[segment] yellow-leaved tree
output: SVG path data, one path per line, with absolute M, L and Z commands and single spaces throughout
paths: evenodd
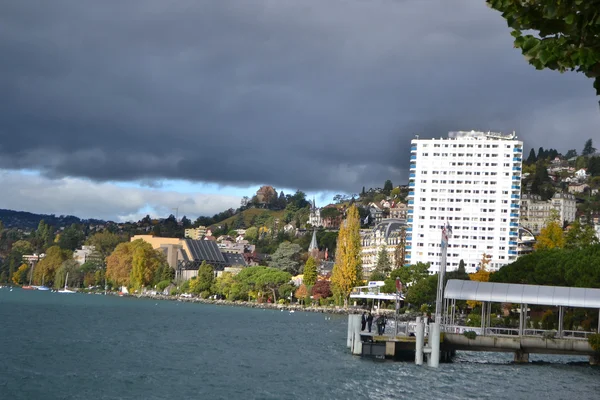
M 560 219 L 557 211 L 553 210 L 552 215 L 541 230 L 536 242 L 534 246 L 535 250 L 544 250 L 558 248 L 563 248 L 565 245 L 565 237 L 564 232 L 559 222 Z
M 491 255 L 486 254 L 484 253 L 480 262 L 479 268 L 476 273 L 469 274 L 469 279 L 473 281 L 484 282 L 489 282 L 491 272 L 487 270 L 488 265 L 490 261 Z M 467 303 L 469 307 L 474 308 L 482 303 L 477 301 L 472 300 L 468 300 Z
M 357 286 L 362 279 L 361 243 L 359 230 L 360 228 L 360 219 L 358 211 L 354 204 L 348 210 L 346 218 L 342 224 L 338 234 L 336 254 L 334 267 L 332 273 L 331 281 L 335 293 L 343 299 L 345 308 L 348 306 L 348 298 L 353 287 Z

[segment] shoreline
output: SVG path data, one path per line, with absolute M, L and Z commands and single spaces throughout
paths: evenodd
M 147 299 L 175 301 L 206 304 L 222 306 L 239 307 L 262 309 L 319 313 L 333 314 L 338 315 L 361 314 L 368 310 L 360 308 L 349 307 L 348 310 L 338 306 L 312 306 L 304 307 L 303 305 L 295 304 L 258 303 L 254 302 L 242 301 L 216 300 L 209 299 L 178 297 L 180 296 L 134 294 L 127 297 L 147 298 Z M 394 310 L 383 309 L 379 312 L 388 315 L 386 316 L 394 315 Z M 398 317 L 405 317 L 409 320 L 412 315 L 410 314 L 402 314 Z

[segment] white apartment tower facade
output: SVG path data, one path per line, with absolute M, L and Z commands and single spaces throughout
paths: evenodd
M 432 139 L 412 139 L 411 144 L 407 230 L 407 263 L 414 264 L 418 262 L 429 263 L 431 273 L 437 272 L 440 266 L 442 226 L 449 224 L 452 230 L 447 252 L 447 271 L 456 270 L 462 258 L 467 272 L 475 272 L 485 254 L 488 260 L 487 269 L 493 271 L 516 260 L 519 216 L 523 143 L 514 134 L 471 132 L 450 132 L 448 138 Z

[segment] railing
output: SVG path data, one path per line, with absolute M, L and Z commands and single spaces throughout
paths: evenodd
M 449 333 L 457 333 L 461 334 L 468 331 L 474 331 L 477 335 L 492 336 L 519 336 L 519 328 L 491 327 L 486 327 L 482 333 L 481 327 L 474 327 L 455 325 L 445 325 L 442 330 L 443 331 Z M 523 329 L 523 336 L 530 336 L 554 338 L 558 338 L 578 340 L 585 340 L 591 335 L 598 332 L 592 331 L 583 331 L 563 330 L 561 335 L 555 330 L 531 329 Z

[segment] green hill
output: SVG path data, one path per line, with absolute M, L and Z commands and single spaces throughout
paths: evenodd
M 256 219 L 266 219 L 271 217 L 278 218 L 282 221 L 285 211 L 286 210 L 272 211 L 274 210 L 262 209 L 251 208 L 240 212 L 243 216 L 244 220 L 244 224 L 246 228 L 252 226 L 252 221 Z M 222 225 L 227 224 L 227 226 L 231 228 L 235 223 L 235 222 L 239 217 L 239 213 L 218 223 L 211 225 L 211 228 L 215 228 Z

